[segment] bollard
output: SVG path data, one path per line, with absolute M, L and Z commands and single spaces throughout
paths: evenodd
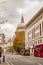
M 5 55 L 3 55 L 3 62 L 5 62 Z

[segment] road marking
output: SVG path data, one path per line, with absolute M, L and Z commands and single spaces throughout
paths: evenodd
M 38 63 L 38 65 L 43 65 L 40 63 Z
M 14 65 L 11 61 L 7 59 L 7 63 L 10 65 Z
M 6 60 L 7 65 L 11 65 L 7 62 Z

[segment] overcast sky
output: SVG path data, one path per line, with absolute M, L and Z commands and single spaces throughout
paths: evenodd
M 10 39 L 8 38 L 13 37 L 15 31 L 18 24 L 20 23 L 22 14 L 23 14 L 24 18 L 25 25 L 29 20 L 30 20 L 41 7 L 43 7 L 43 0 L 0 0 L 0 17 L 3 17 L 5 19 L 5 23 L 0 25 L 1 29 L 1 31 L 5 33 L 6 39 Z

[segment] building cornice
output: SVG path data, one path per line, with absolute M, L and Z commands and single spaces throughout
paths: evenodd
M 26 29 L 31 23 L 33 23 L 35 19 L 36 21 L 37 17 L 39 17 L 41 13 L 42 15 L 43 11 L 43 6 L 32 18 L 26 25 Z

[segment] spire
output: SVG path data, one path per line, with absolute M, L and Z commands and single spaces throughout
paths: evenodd
M 22 13 L 21 22 L 22 23 L 24 23 L 24 18 Z

